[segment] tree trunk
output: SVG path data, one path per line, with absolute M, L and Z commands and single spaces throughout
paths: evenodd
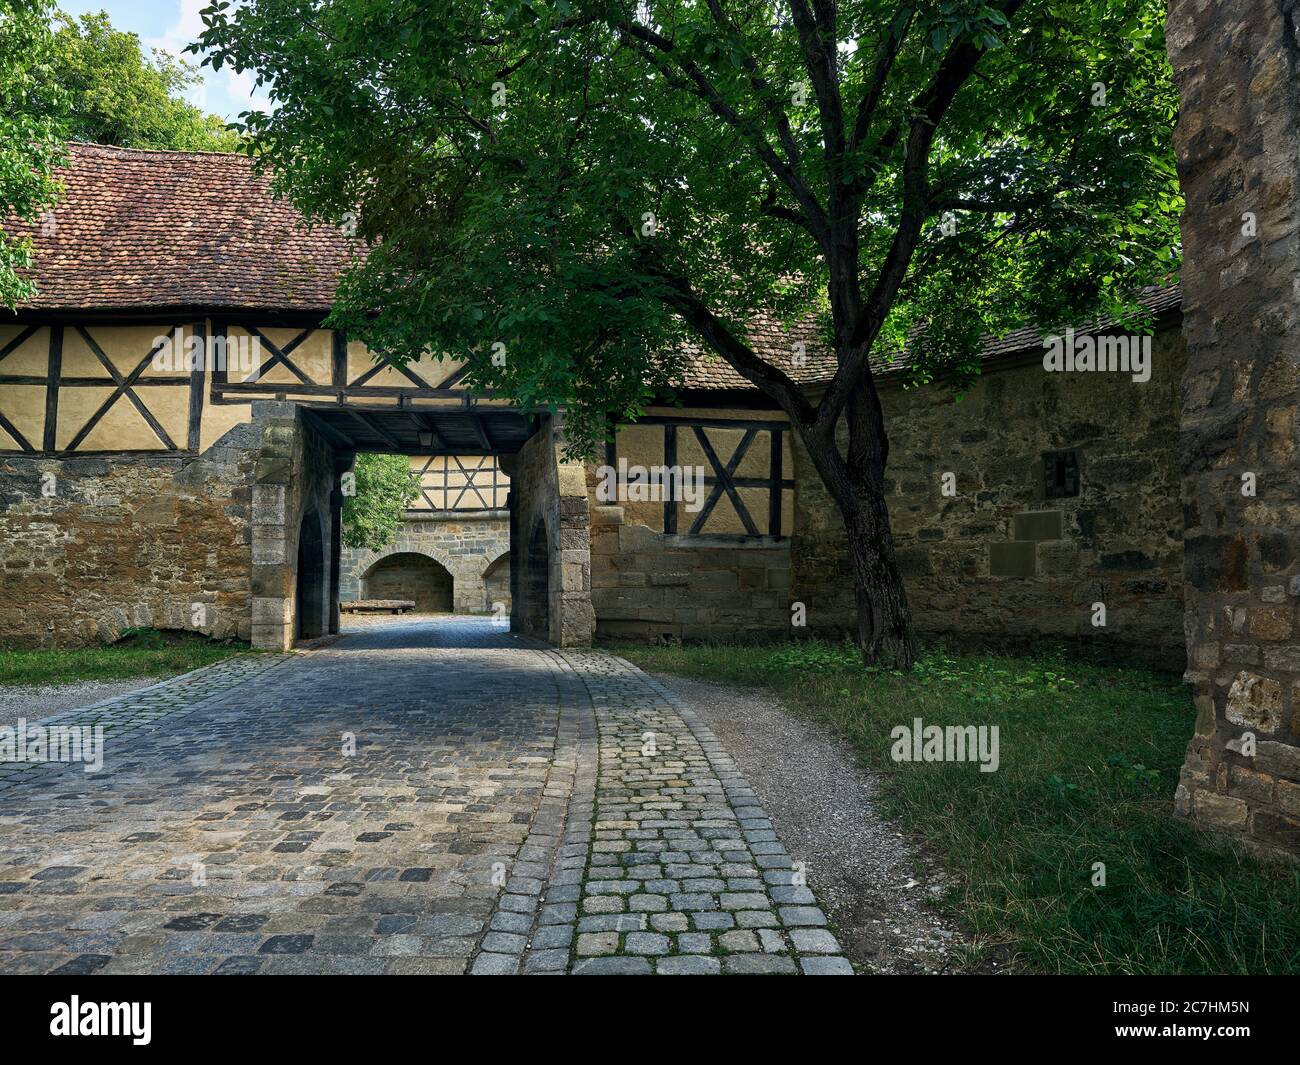
M 846 530 L 849 559 L 854 580 L 857 617 L 857 641 L 865 663 L 910 670 L 918 655 L 910 610 L 898 565 L 884 490 L 884 477 L 889 448 L 882 409 L 869 367 L 860 385 L 850 396 L 843 416 L 849 433 L 847 453 L 843 455 L 833 426 L 818 434 L 791 414 L 818 472 L 839 509 Z
M 876 491 L 873 498 L 860 499 L 858 510 L 844 515 L 850 562 L 854 576 L 857 617 L 857 641 L 865 663 L 909 670 L 916 661 L 917 651 L 910 610 L 898 565 L 886 506 L 882 492 Z

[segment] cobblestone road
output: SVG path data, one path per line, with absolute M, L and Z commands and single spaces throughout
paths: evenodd
M 710 732 L 663 687 L 623 661 L 601 652 L 558 652 L 516 637 L 481 618 L 371 622 L 324 648 L 294 655 L 241 657 L 89 709 L 65 712 L 45 723 L 106 725 L 104 769 L 88 774 L 78 765 L 0 765 L 0 973 L 79 972 L 225 973 L 848 973 L 852 970 L 755 797 Z

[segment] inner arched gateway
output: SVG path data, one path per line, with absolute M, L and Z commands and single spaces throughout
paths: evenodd
M 381 558 L 363 574 L 361 582 L 361 598 L 369 600 L 409 600 L 415 602 L 417 611 L 423 613 L 450 613 L 453 608 L 453 576 L 445 567 L 431 557 L 415 552 L 399 552 Z

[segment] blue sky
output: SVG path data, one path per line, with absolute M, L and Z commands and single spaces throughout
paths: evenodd
M 59 0 L 59 6 L 71 16 L 106 10 L 115 29 L 137 33 L 146 48 L 162 48 L 179 58 L 193 62 L 197 58 L 182 51 L 203 30 L 199 13 L 210 0 L 83 0 Z M 231 121 L 246 110 L 267 110 L 269 105 L 264 95 L 254 91 L 254 77 L 247 72 L 238 74 L 228 68 L 216 73 L 206 66 L 201 72 L 203 80 L 190 91 L 189 100 L 204 110 Z

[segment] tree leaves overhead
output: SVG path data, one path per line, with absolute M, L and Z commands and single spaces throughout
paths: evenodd
M 106 14 L 85 14 L 75 21 L 46 0 L 0 0 L 0 222 L 9 216 L 27 222 L 39 221 L 56 205 L 61 190 L 54 171 L 66 160 L 64 142 L 74 140 L 118 146 L 188 150 L 233 150 L 240 146 L 239 134 L 184 100 L 181 95 L 199 78 L 195 68 L 160 52 L 146 56 L 136 35 L 114 30 Z M 0 229 L 0 306 L 13 307 L 36 292 L 29 275 L 35 253 L 30 239 L 14 239 Z M 57 214 L 47 221 L 57 226 Z
M 10 215 L 27 222 L 37 219 L 56 201 L 60 189 L 53 172 L 64 157 L 60 122 L 32 105 L 39 83 L 52 58 L 52 35 L 48 22 L 52 7 L 41 0 L 0 0 L 0 221 Z M 23 272 L 32 265 L 31 241 L 11 238 L 0 229 L 0 306 L 12 307 L 33 293 L 33 286 Z
M 928 157 L 919 240 L 903 283 L 869 334 L 879 355 L 912 338 L 920 376 L 971 363 L 982 337 L 1034 321 L 1049 327 L 1128 307 L 1139 286 L 1169 279 L 1176 269 L 1178 194 L 1169 141 L 1176 103 L 1164 54 L 1163 5 L 1156 0 L 1032 0 L 1008 6 L 972 0 L 860 0 L 837 7 L 832 34 L 809 37 L 785 5 L 741 0 L 565 0 L 482 4 L 453 0 L 255 0 L 236 6 L 221 0 L 204 13 L 209 62 L 257 71 L 277 105 L 271 113 L 244 115 L 252 150 L 273 167 L 278 189 L 319 222 L 355 220 L 372 253 L 344 282 L 333 321 L 398 361 L 432 348 L 467 357 L 475 384 L 499 388 L 529 406 L 565 405 L 572 434 L 589 443 L 602 433 L 606 414 L 628 417 L 681 373 L 685 291 L 739 336 L 755 311 L 773 310 L 788 321 L 818 315 L 838 354 L 855 326 L 843 313 L 873 291 L 908 211 L 904 165 L 909 135 L 957 50 L 979 57 L 940 122 Z M 856 243 L 852 299 L 832 300 L 828 247 L 840 254 Z M 828 240 L 820 228 L 841 226 L 847 214 L 851 234 Z

